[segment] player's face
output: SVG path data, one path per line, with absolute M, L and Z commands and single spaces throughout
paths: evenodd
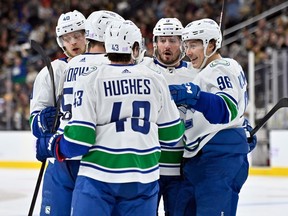
M 205 57 L 204 54 L 204 48 L 203 44 L 201 40 L 189 40 L 184 42 L 184 46 L 186 54 L 189 58 L 190 59 L 192 64 L 194 68 L 198 69 L 201 67 L 202 63 L 203 62 Z
M 61 36 L 62 41 L 66 51 L 69 55 L 69 56 L 74 57 L 83 53 L 86 51 L 86 45 L 85 32 L 83 31 L 75 31 Z
M 165 64 L 170 65 L 174 63 L 177 64 L 181 53 L 180 49 L 181 45 L 181 41 L 179 37 L 177 36 L 159 36 L 158 35 L 156 44 L 157 46 L 157 58 L 162 62 Z

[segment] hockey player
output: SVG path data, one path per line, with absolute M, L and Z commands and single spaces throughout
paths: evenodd
M 184 61 L 185 51 L 183 47 L 181 38 L 183 27 L 180 21 L 176 18 L 161 18 L 156 24 L 153 30 L 153 37 L 154 51 L 153 58 L 145 57 L 144 60 L 141 64 L 146 64 L 149 68 L 161 70 L 168 84 L 181 84 L 193 79 L 197 75 L 196 69 L 193 68 L 190 62 Z M 159 203 L 162 196 L 163 196 L 164 211 L 166 216 L 171 215 L 174 210 L 175 198 L 179 190 L 181 181 L 180 170 L 180 166 L 184 150 L 183 139 L 175 146 L 161 146 L 160 171 L 160 175 L 159 184 L 160 188 L 158 202 Z M 184 106 L 179 106 L 178 108 L 182 120 L 184 121 L 185 115 L 187 111 Z M 190 122 L 187 118 L 187 125 Z
M 105 34 L 105 48 L 111 64 L 107 65 L 94 66 L 88 71 L 82 74 L 77 81 L 74 92 L 74 101 L 72 109 L 72 117 L 64 131 L 64 135 L 56 135 L 37 139 L 38 154 L 44 157 L 54 156 L 58 159 L 80 155 L 84 155 L 81 162 L 75 188 L 73 193 L 72 210 L 72 216 L 93 215 L 111 215 L 112 211 L 116 211 L 120 215 L 155 215 L 157 204 L 159 169 L 158 161 L 160 156 L 160 145 L 174 145 L 181 139 L 184 128 L 177 109 L 171 98 L 167 83 L 161 72 L 152 70 L 144 65 L 131 64 L 135 51 L 139 54 L 139 50 L 134 50 L 143 42 L 140 30 L 130 23 L 126 22 L 112 22 L 107 28 Z
M 83 73 L 90 69 L 91 65 L 106 63 L 111 63 L 106 56 L 106 53 L 104 43 L 104 36 L 106 28 L 111 21 L 116 20 L 124 21 L 124 19 L 118 14 L 114 12 L 105 10 L 99 10 L 91 13 L 88 17 L 86 21 L 85 32 L 86 30 L 86 38 L 88 42 L 88 52 L 77 56 L 70 61 L 66 66 L 65 73 L 65 79 L 63 88 L 63 97 L 61 111 L 64 116 L 62 119 L 58 132 L 63 133 L 65 127 L 72 114 L 71 111 L 71 107 L 73 103 L 73 88 L 76 82 L 78 77 Z
M 169 86 L 172 95 L 177 105 L 184 105 L 193 110 L 190 114 L 193 121 L 188 128 L 186 124 L 185 139 L 185 146 L 184 155 L 185 161 L 183 169 L 184 180 L 179 192 L 175 209 L 175 215 L 185 215 L 189 216 L 198 215 L 227 215 L 232 216 L 236 215 L 237 206 L 239 193 L 248 176 L 249 163 L 248 165 L 247 155 L 249 148 L 245 131 L 242 126 L 244 119 L 244 114 L 247 104 L 247 82 L 241 66 L 234 60 L 230 58 L 222 58 L 219 52 L 221 46 L 222 38 L 221 32 L 218 25 L 214 20 L 208 19 L 201 19 L 190 23 L 185 27 L 182 36 L 185 46 L 186 54 L 191 60 L 194 67 L 200 70 L 196 78 L 191 82 L 180 85 L 173 85 Z
M 56 90 L 58 89 L 59 83 L 63 76 L 68 61 L 74 57 L 86 51 L 85 26 L 85 18 L 83 14 L 75 10 L 70 12 L 64 13 L 60 16 L 56 27 L 57 43 L 63 50 L 67 57 L 55 60 L 51 63 L 54 73 L 54 78 Z M 53 92 L 52 84 L 47 67 L 44 67 L 37 76 L 34 82 L 30 103 L 30 123 L 32 132 L 35 137 L 40 137 L 46 133 L 51 133 L 56 112 L 56 107 L 54 107 L 53 94 L 58 96 L 59 92 Z M 70 186 L 69 180 L 63 179 L 59 175 L 59 173 L 65 173 L 70 175 L 70 171 L 67 167 L 58 165 L 59 163 L 54 163 L 54 160 L 49 160 L 44 176 L 42 192 L 42 200 L 40 214 L 41 216 L 46 215 L 60 215 L 58 216 L 70 215 L 71 199 L 66 199 L 67 191 L 62 185 L 66 185 L 68 189 Z
M 121 16 L 113 12 L 104 10 L 102 11 L 98 11 L 91 13 L 87 19 L 85 24 L 86 38 L 88 42 L 88 52 L 84 54 L 75 57 L 69 61 L 66 67 L 64 75 L 65 81 L 61 88 L 59 89 L 63 90 L 63 96 L 61 104 L 61 113 L 63 113 L 63 117 L 61 119 L 61 123 L 57 133 L 63 133 L 63 130 L 68 121 L 71 117 L 71 106 L 73 102 L 73 87 L 79 76 L 88 69 L 91 64 L 96 62 L 100 64 L 103 63 L 109 63 L 108 59 L 104 55 L 105 51 L 104 42 L 104 33 L 107 26 L 112 20 L 124 20 Z M 70 208 L 71 206 L 67 203 L 71 203 L 72 198 L 72 194 L 75 184 L 75 182 L 79 168 L 80 163 L 79 158 L 73 158 L 72 160 L 67 160 L 62 163 L 55 161 L 55 166 L 59 167 L 58 171 L 65 170 L 69 170 L 69 172 L 63 172 L 59 173 L 59 180 L 55 179 L 56 183 L 62 192 L 62 196 L 67 204 L 65 208 L 55 209 L 51 212 L 61 211 L 61 215 L 70 215 Z M 64 81 L 60 81 L 61 85 Z

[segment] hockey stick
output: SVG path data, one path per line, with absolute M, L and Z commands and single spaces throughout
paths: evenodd
M 53 99 L 54 106 L 57 106 L 57 110 L 59 111 L 58 106 L 60 106 L 60 100 L 58 101 L 56 101 L 55 89 L 54 74 L 50 59 L 46 54 L 42 47 L 36 41 L 32 40 L 31 41 L 31 46 L 41 57 L 44 61 L 46 65 L 49 72 L 50 78 L 51 79 Z M 32 216 L 37 198 L 40 186 L 44 172 L 46 164 L 46 160 L 42 162 L 40 170 L 38 176 L 32 199 L 29 210 L 28 216 Z M 55 132 L 57 122 L 57 118 L 58 112 L 56 114 L 55 120 L 54 118 L 53 128 L 52 132 Z
M 255 134 L 256 134 L 259 129 L 265 125 L 268 120 L 269 120 L 271 116 L 273 116 L 275 112 L 279 110 L 279 109 L 284 107 L 288 107 L 288 98 L 281 98 L 273 108 L 261 119 L 257 126 L 255 126 L 255 128 L 250 132 L 251 136 L 251 137 Z
M 222 5 L 219 21 L 219 26 L 222 33 L 223 35 L 224 29 L 223 20 L 225 20 L 225 0 L 222 0 Z
M 40 44 L 35 41 L 36 40 L 31 40 L 31 46 L 41 57 L 44 61 L 45 65 L 46 65 L 49 72 L 50 77 L 52 85 L 53 97 L 54 106 L 56 106 L 57 103 L 56 98 L 55 92 L 56 92 L 55 88 L 54 75 L 53 69 L 52 67 L 50 58 L 48 57 L 43 49 Z

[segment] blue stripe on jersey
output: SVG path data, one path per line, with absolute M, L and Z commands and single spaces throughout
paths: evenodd
M 170 141 L 168 144 L 168 142 L 164 142 L 160 141 L 159 142 L 161 146 L 166 146 L 164 145 L 168 146 L 172 146 L 171 147 L 176 145 L 181 139 L 181 136 L 180 138 L 176 140 L 173 142 Z
M 150 173 L 154 172 L 154 171 L 159 169 L 159 166 L 155 167 L 152 168 L 144 171 L 143 170 L 135 169 L 128 169 L 128 168 L 124 170 L 118 170 L 104 169 L 104 168 L 97 165 L 98 164 L 93 164 L 81 161 L 81 164 L 79 165 L 89 167 L 95 169 L 105 172 L 110 173 L 129 173 L 134 172 L 146 174 L 146 173 Z
M 155 147 L 148 149 L 143 149 L 143 150 L 132 148 L 124 148 L 118 149 L 120 148 L 116 149 L 115 148 L 111 149 L 113 148 L 108 148 L 104 146 L 100 146 L 96 145 L 97 146 L 93 146 L 92 145 L 91 150 L 98 149 L 100 149 L 113 152 L 134 152 L 143 153 L 152 152 L 160 150 L 160 146 Z
M 180 168 L 180 164 L 171 164 L 167 165 L 166 163 L 165 165 L 163 164 L 158 165 L 161 167 L 159 168 Z
M 96 125 L 90 122 L 83 121 L 79 121 L 76 120 L 68 122 L 68 125 L 85 125 L 91 127 L 95 129 L 96 127 Z
M 208 133 L 207 135 L 197 138 L 195 141 L 188 143 L 183 144 L 185 145 L 185 150 L 190 151 L 188 152 L 192 152 L 196 150 L 201 142 L 203 142 L 201 141 L 209 135 Z
M 67 63 L 68 63 L 68 57 L 62 57 L 64 58 L 60 58 L 57 60 L 63 61 Z
M 170 149 L 177 150 L 184 150 L 184 146 L 180 146 L 176 147 L 170 145 L 164 144 L 165 145 L 161 145 L 161 149 L 164 150 L 172 150 Z
M 65 139 L 63 135 L 60 141 L 59 148 L 59 149 L 62 155 L 66 158 L 70 158 L 83 155 L 89 152 L 89 146 L 85 146 L 77 144 L 73 143 L 75 142 L 70 142 Z
M 230 118 L 230 113 L 227 106 L 226 105 L 225 101 L 220 96 L 210 93 L 201 91 L 200 96 L 200 97 L 195 105 L 191 107 L 202 113 L 206 119 L 208 121 L 212 124 L 221 124 L 228 123 Z
M 157 127 L 162 127 L 172 125 L 178 123 L 179 123 L 180 119 L 180 118 L 176 120 L 171 122 L 160 124 L 156 124 L 159 126 Z

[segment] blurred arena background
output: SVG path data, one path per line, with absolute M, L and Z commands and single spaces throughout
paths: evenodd
M 56 43 L 55 27 L 58 19 L 61 14 L 75 9 L 81 11 L 86 17 L 93 11 L 103 9 L 115 11 L 126 19 L 130 19 L 137 24 L 145 38 L 146 55 L 153 55 L 152 30 L 157 21 L 163 17 L 176 17 L 182 22 L 183 26 L 196 19 L 207 17 L 211 18 L 219 22 L 222 4 L 222 0 L 108 0 L 26 0 L 13 0 L 7 1 L 1 0 L 0 5 L 0 131 L 0 138 L 2 145 L 0 152 L 0 167 L 36 167 L 31 162 L 37 163 L 32 152 L 26 153 L 30 156 L 21 158 L 25 151 L 32 151 L 32 148 L 24 148 L 20 155 L 21 159 L 7 156 L 8 152 L 12 154 L 11 147 L 17 149 L 19 145 L 30 143 L 32 138 L 25 138 L 30 131 L 29 122 L 29 98 L 34 80 L 37 74 L 44 65 L 40 56 L 30 48 L 30 40 L 33 39 L 40 43 L 52 60 L 64 55 Z M 288 97 L 288 0 L 226 0 L 223 25 L 224 29 L 224 39 L 222 51 L 222 56 L 228 56 L 234 58 L 241 64 L 245 71 L 248 79 L 250 100 L 247 113 L 254 127 L 259 121 L 281 97 Z M 258 145 L 251 155 L 251 166 L 259 169 L 251 169 L 251 174 L 288 175 L 288 146 L 288 109 L 283 108 L 276 113 L 258 133 Z

